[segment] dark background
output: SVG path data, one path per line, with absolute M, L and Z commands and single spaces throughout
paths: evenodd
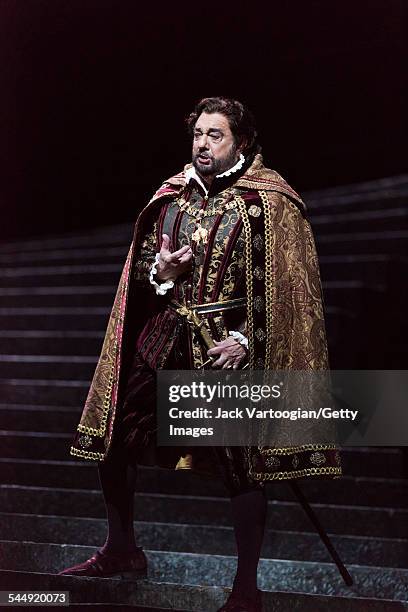
M 266 164 L 280 172 L 299 191 L 406 173 L 406 118 L 407 2 L 403 0 L 305 0 L 262 3 L 144 3 L 128 0 L 0 0 L 0 156 L 1 240 L 134 220 L 138 211 L 163 180 L 180 169 L 189 160 L 190 146 L 182 121 L 199 97 L 210 95 L 234 96 L 248 104 L 257 117 Z

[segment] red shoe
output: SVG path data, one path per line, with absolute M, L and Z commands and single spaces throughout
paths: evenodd
M 111 553 L 105 554 L 99 550 L 88 560 L 80 564 L 68 568 L 61 571 L 58 575 L 88 576 L 105 578 L 120 575 L 121 577 L 144 578 L 147 576 L 147 559 L 141 547 L 137 547 L 137 551 L 130 553 Z
M 262 593 L 258 588 L 255 600 L 249 598 L 244 595 L 232 592 L 227 601 L 217 612 L 262 612 Z

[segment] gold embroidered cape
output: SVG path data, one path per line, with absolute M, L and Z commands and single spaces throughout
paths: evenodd
M 257 155 L 249 169 L 239 178 L 234 187 L 258 192 L 260 206 L 247 206 L 242 198 L 238 208 L 242 221 L 246 247 L 247 332 L 249 343 L 249 362 L 251 368 L 269 370 L 328 370 L 328 362 L 321 287 L 317 256 L 310 225 L 305 216 L 305 207 L 300 197 L 277 172 L 264 167 L 261 156 Z M 94 460 L 104 460 L 110 447 L 123 374 L 123 362 L 126 354 L 127 312 L 132 271 L 140 250 L 140 240 L 147 220 L 158 211 L 165 198 L 174 198 L 185 186 L 185 171 L 166 181 L 139 216 L 135 227 L 134 236 L 122 273 L 108 325 L 101 353 L 70 453 L 76 457 Z M 295 478 L 306 476 L 337 476 L 341 474 L 340 457 L 334 444 L 276 445 L 271 440 L 271 447 L 249 449 L 248 458 L 249 469 L 253 479 L 264 480 Z

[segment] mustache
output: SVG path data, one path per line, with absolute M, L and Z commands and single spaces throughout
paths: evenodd
M 213 157 L 207 153 L 202 152 L 198 152 L 194 155 L 194 159 L 198 159 L 196 158 L 201 157 L 205 159 L 213 159 Z

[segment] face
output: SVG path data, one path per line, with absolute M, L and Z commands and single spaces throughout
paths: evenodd
M 207 179 L 211 179 L 227 170 L 236 164 L 238 160 L 243 146 L 237 147 L 226 116 L 220 113 L 202 113 L 199 117 L 195 125 L 193 135 L 192 162 L 198 173 L 203 177 Z

